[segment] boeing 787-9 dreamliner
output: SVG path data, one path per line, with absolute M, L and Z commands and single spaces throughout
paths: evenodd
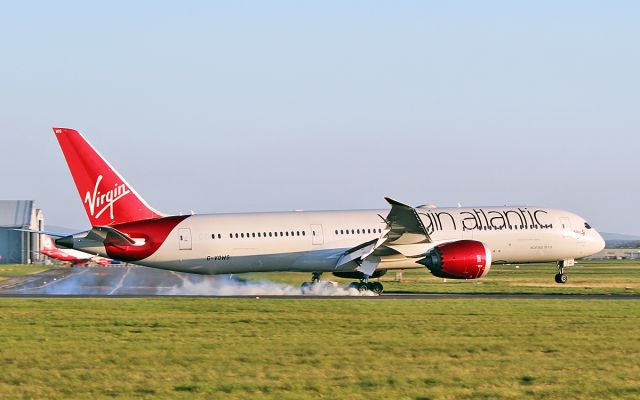
M 109 258 L 155 268 L 201 274 L 228 274 L 273 271 L 299 271 L 311 273 L 313 278 L 302 286 L 313 285 L 324 271 L 351 279 L 359 290 L 384 291 L 381 283 L 369 280 L 394 269 L 426 268 L 437 277 L 460 279 L 476 279 L 487 275 L 492 264 L 550 262 L 557 262 L 556 282 L 564 283 L 568 280 L 563 268 L 573 265 L 574 260 L 594 254 L 604 248 L 604 240 L 582 217 L 563 210 L 525 206 L 455 208 L 413 207 L 386 197 L 391 209 L 381 210 L 311 211 L 226 214 L 166 215 L 152 208 L 92 146 L 80 133 L 73 129 L 53 128 L 58 140 L 92 227 L 87 231 L 56 239 L 58 245 Z

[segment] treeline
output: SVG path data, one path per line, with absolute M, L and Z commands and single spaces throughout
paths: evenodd
M 607 241 L 606 242 L 606 248 L 613 249 L 635 249 L 640 248 L 640 240 L 609 240 Z

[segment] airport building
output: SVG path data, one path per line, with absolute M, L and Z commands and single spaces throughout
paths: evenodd
M 600 252 L 586 258 L 584 259 L 594 260 L 621 259 L 640 260 L 640 248 L 605 248 Z
M 41 249 L 40 235 L 32 233 L 17 231 L 14 229 L 21 229 L 44 230 L 44 216 L 42 210 L 36 208 L 34 200 L 0 200 L 0 264 L 27 264 L 42 260 L 43 256 L 37 252 Z

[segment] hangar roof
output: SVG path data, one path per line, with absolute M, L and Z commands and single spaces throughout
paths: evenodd
M 34 204 L 34 200 L 0 200 L 0 227 L 17 228 L 28 228 L 31 222 L 32 211 Z

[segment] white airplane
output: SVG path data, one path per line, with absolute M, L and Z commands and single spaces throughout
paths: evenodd
M 90 262 L 93 262 L 102 266 L 106 266 L 110 264 L 112 260 L 102 257 L 96 256 L 72 249 L 62 249 L 58 248 L 54 245 L 53 241 L 49 235 L 42 235 L 43 248 L 39 252 L 47 256 L 61 261 L 70 263 L 73 266 L 77 266 L 86 264 Z
M 92 226 L 91 230 L 56 239 L 58 245 L 118 260 L 156 268 L 201 274 L 224 274 L 273 271 L 300 271 L 312 273 L 312 281 L 302 285 L 318 282 L 323 271 L 360 281 L 352 284 L 361 290 L 383 291 L 382 284 L 368 281 L 393 269 L 428 268 L 433 275 L 444 278 L 475 279 L 486 276 L 492 264 L 547 262 L 557 262 L 556 282 L 564 283 L 568 280 L 563 268 L 573 265 L 575 259 L 589 256 L 604 248 L 604 240 L 582 217 L 563 210 L 533 207 L 491 207 L 457 208 L 413 207 L 388 198 L 391 210 L 371 210 L 291 212 L 167 216 L 150 207 L 143 199 L 93 147 L 78 131 L 64 128 L 53 128 Z

